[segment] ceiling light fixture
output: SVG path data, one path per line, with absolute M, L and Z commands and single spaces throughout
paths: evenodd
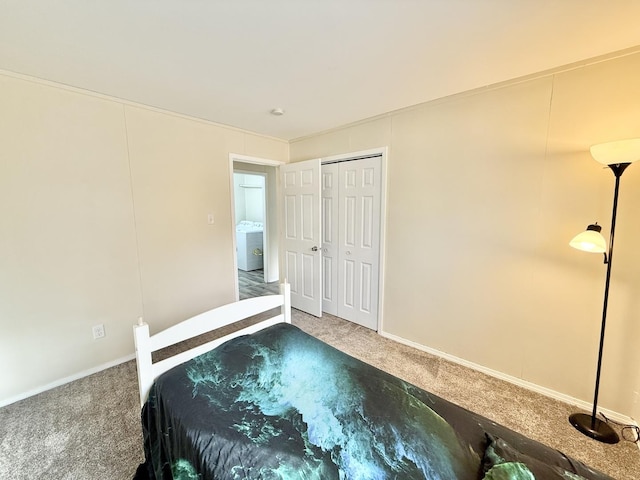
M 270 113 L 275 116 L 280 116 L 284 115 L 285 112 L 284 109 L 280 108 L 275 108 L 271 110 Z

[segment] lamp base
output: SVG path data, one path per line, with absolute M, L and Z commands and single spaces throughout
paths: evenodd
M 570 414 L 569 421 L 572 425 L 583 434 L 603 443 L 614 444 L 619 442 L 619 438 L 617 434 L 607 423 L 588 414 L 580 413 Z

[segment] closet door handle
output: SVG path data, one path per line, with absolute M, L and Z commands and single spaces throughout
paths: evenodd
M 318 251 L 318 247 L 317 246 L 313 246 L 311 249 L 311 251 Z

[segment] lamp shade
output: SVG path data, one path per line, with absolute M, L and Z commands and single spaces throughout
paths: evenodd
M 570 246 L 579 250 L 594 253 L 604 253 L 606 250 L 606 242 L 604 238 L 601 234 L 601 226 L 596 224 L 589 225 L 585 231 L 575 236 L 569 243 Z
M 590 148 L 591 154 L 595 160 L 604 165 L 611 165 L 625 163 L 632 163 L 640 159 L 640 138 L 609 142 L 595 145 Z

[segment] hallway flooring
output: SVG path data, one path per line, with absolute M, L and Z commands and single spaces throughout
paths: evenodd
M 264 283 L 264 271 L 262 270 L 245 271 L 238 269 L 239 289 L 239 298 L 240 300 L 253 297 L 279 293 L 279 282 Z

